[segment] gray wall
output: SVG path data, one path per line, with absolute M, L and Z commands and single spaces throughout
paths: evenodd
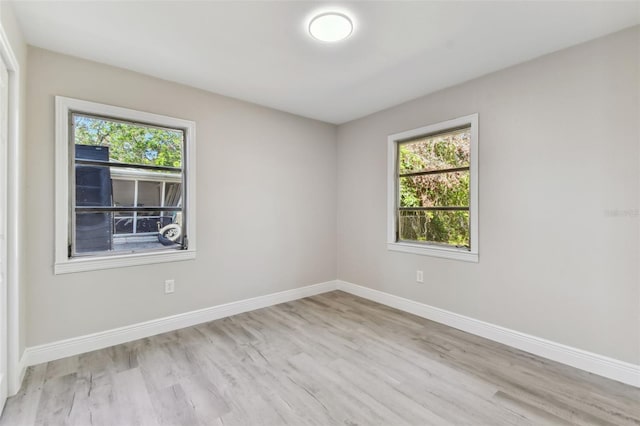
M 640 159 L 639 50 L 640 31 L 637 27 L 504 70 L 338 127 L 320 123 L 127 71 L 34 48 L 29 48 L 28 92 L 27 201 L 28 292 L 27 347 L 328 280 L 338 278 L 555 341 L 630 362 L 640 363 L 639 192 Z M 195 120 L 198 126 L 198 257 L 195 261 L 53 276 L 53 95 L 63 95 Z M 476 264 L 386 251 L 386 138 L 389 134 L 476 112 L 480 113 L 480 262 Z M 163 295 L 163 280 L 176 278 L 176 294 Z M 415 284 L 415 269 L 425 270 L 425 285 Z
M 640 33 L 638 27 L 537 59 L 401 105 L 338 127 L 338 278 L 544 338 L 633 363 L 640 363 L 639 196 L 640 87 L 639 56 Z M 479 116 L 479 180 L 480 260 L 478 264 L 386 251 L 386 135 L 477 112 Z M 416 269 L 424 270 L 425 284 L 415 282 Z
M 229 302 L 335 279 L 336 275 L 336 163 L 335 126 L 287 114 L 135 73 L 35 48 L 29 48 L 28 93 L 27 195 L 28 247 L 28 347 Z M 54 137 L 54 95 L 61 95 L 193 120 L 197 122 L 197 218 L 198 252 L 196 261 L 190 261 L 63 275 L 53 275 Z M 168 277 L 176 280 L 176 294 L 164 296 L 163 283 Z

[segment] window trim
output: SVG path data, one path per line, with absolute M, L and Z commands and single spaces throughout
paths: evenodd
M 59 96 L 55 96 L 55 254 L 54 273 L 59 274 L 98 270 L 195 259 L 196 255 L 196 140 L 196 122 L 126 108 Z M 186 186 L 186 233 L 189 239 L 188 248 L 184 250 L 131 253 L 115 255 L 68 258 L 68 248 L 71 222 L 69 176 L 73 171 L 73 163 L 69 157 L 70 112 L 84 113 L 157 126 L 183 129 L 185 134 L 184 171 Z
M 388 136 L 387 193 L 387 250 L 473 262 L 479 262 L 478 219 L 478 113 L 394 134 Z M 465 126 L 470 126 L 471 139 L 470 144 L 470 198 L 469 213 L 470 241 L 471 245 L 470 250 L 456 248 L 450 246 L 425 243 L 397 241 L 397 210 L 399 199 L 399 193 L 397 179 L 397 163 L 398 143 L 421 137 L 444 132 Z

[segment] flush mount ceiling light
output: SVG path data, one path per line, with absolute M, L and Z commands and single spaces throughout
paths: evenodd
M 328 12 L 317 15 L 310 21 L 309 28 L 309 32 L 312 37 L 318 40 L 326 42 L 335 42 L 340 41 L 348 37 L 353 32 L 353 24 L 350 18 L 342 13 L 334 12 Z

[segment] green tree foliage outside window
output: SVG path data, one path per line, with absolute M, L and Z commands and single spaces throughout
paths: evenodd
M 182 155 L 183 135 L 182 131 L 169 129 L 165 129 L 74 114 L 75 138 L 75 144 L 81 145 L 108 146 L 111 161 L 124 163 L 163 166 L 182 168 Z
M 398 147 L 398 171 L 399 205 L 398 218 L 399 240 L 404 241 L 412 241 L 436 243 L 470 248 L 469 215 L 470 193 L 470 128 L 465 128 L 400 143 Z M 421 208 L 437 207 L 458 208 L 455 210 L 411 210 L 410 207 Z M 418 175 L 402 176 L 416 172 Z M 455 171 L 446 171 L 451 169 L 463 169 Z M 422 174 L 422 172 L 436 172 Z

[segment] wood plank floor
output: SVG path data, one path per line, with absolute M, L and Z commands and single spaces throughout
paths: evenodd
M 0 425 L 338 425 L 447 425 L 557 424 L 640 425 L 640 390 L 522 352 L 388 307 L 337 291 L 267 308 L 29 368 L 21 392 L 8 401 Z

